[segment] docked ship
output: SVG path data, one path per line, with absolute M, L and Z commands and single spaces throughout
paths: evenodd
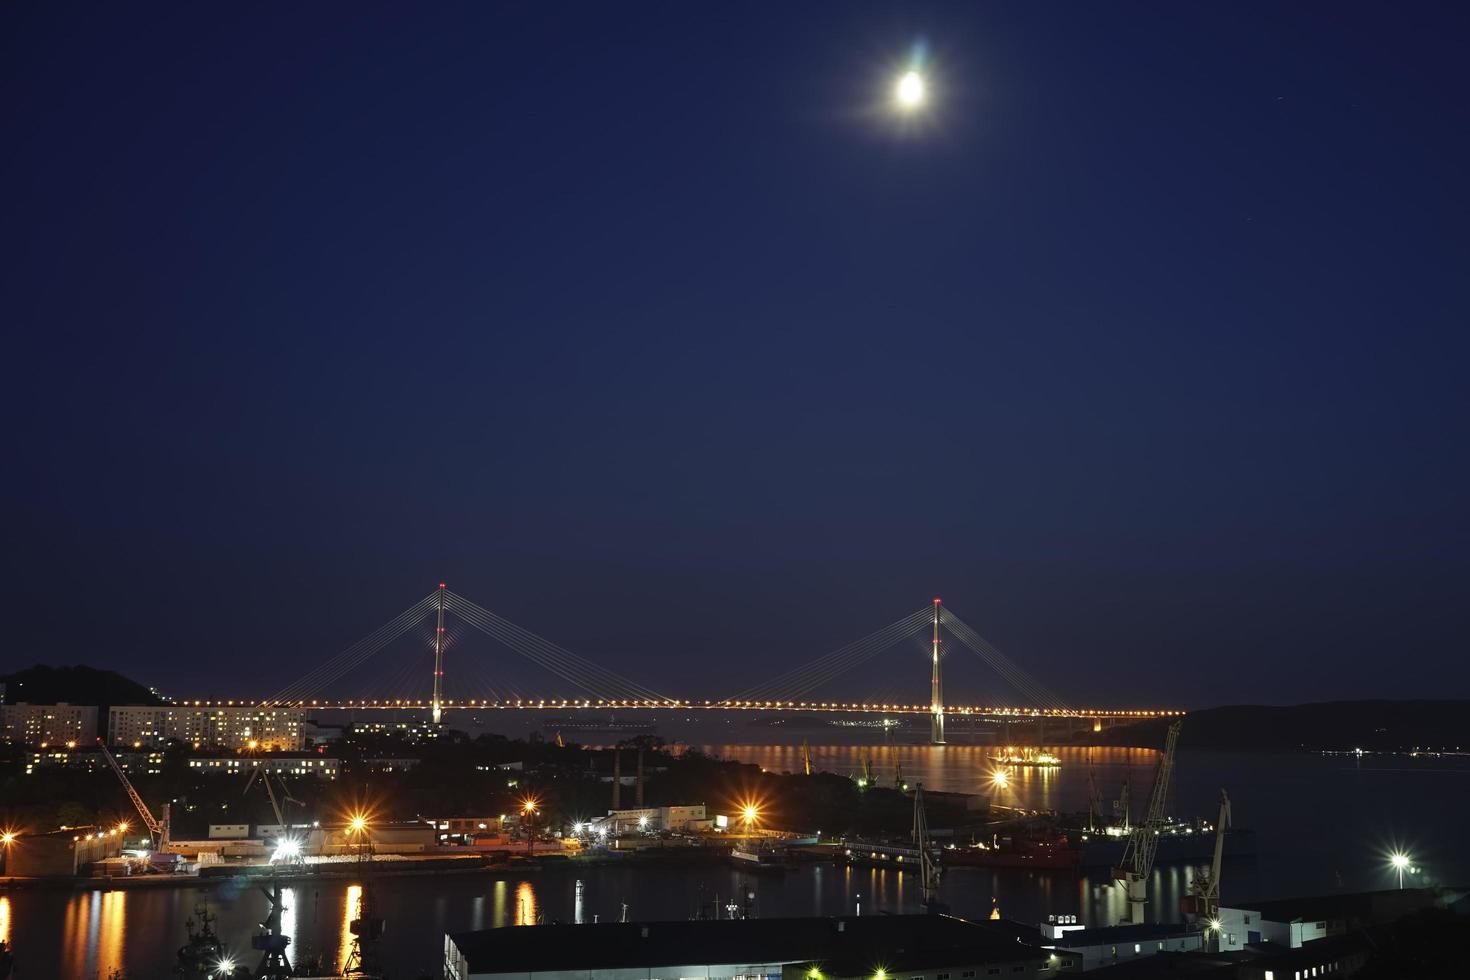
M 177 961 L 175 973 L 186 978 L 199 978 L 210 977 L 219 972 L 219 964 L 228 957 L 226 949 L 213 928 L 216 917 L 208 912 L 206 905 L 196 907 L 195 916 L 186 920 L 188 942 L 177 951 Z M 195 928 L 196 916 L 200 927 Z
M 1041 768 L 1060 768 L 1061 760 L 1055 755 L 1040 749 L 1006 747 L 998 754 L 991 757 L 991 761 L 1000 766 L 1036 767 Z
M 744 846 L 737 846 L 730 851 L 730 858 L 733 865 L 740 869 L 757 873 L 783 873 L 793 868 L 787 857 L 780 849 L 774 847 Z
M 568 716 L 548 719 L 543 726 L 543 731 L 549 734 L 564 732 L 573 732 L 583 735 L 613 735 L 621 737 L 632 737 L 642 734 L 653 734 L 656 730 L 655 723 L 610 717 L 603 719 L 597 718 Z
M 1155 858 L 1157 864 L 1170 864 L 1207 861 L 1213 856 L 1215 829 L 1213 822 L 1204 820 L 1182 821 L 1170 818 L 1160 830 Z M 1081 866 L 1090 868 L 1115 866 L 1121 859 L 1129 837 L 1129 829 L 1117 824 L 1106 824 L 1089 829 L 1085 826 L 1065 827 L 1060 829 L 1075 842 Z M 1226 827 L 1224 853 L 1226 857 L 1254 856 L 1256 852 L 1255 832 L 1248 828 Z
M 574 734 L 586 738 L 590 735 L 608 735 L 621 739 L 630 739 L 642 735 L 653 735 L 657 728 L 652 721 L 635 721 L 630 718 L 581 718 L 569 716 L 560 718 L 550 718 L 540 727 L 543 733 L 560 736 L 565 731 L 569 736 Z
M 1028 868 L 1042 870 L 1073 870 L 1079 867 L 1082 852 L 1068 835 L 1052 830 L 1035 830 L 1005 835 L 993 835 L 989 842 L 977 842 L 967 845 L 952 845 L 943 849 L 943 864 L 952 867 Z
M 844 840 L 837 857 L 840 862 L 896 868 L 900 870 L 911 870 L 917 873 L 920 869 L 920 850 L 911 841 L 897 842 L 868 841 L 857 839 Z M 941 851 L 933 847 L 931 853 L 939 864 Z

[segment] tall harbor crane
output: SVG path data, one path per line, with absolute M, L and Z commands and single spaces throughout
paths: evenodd
M 273 862 L 294 865 L 301 865 L 305 863 L 302 851 L 302 841 L 290 834 L 280 801 L 272 785 L 270 771 L 262 767 L 253 769 L 245 787 L 245 794 L 249 791 L 258 776 L 263 784 L 280 831 Z M 291 795 L 284 782 L 277 776 L 281 783 L 281 794 L 287 802 L 302 804 Z
M 1103 820 L 1101 796 L 1096 783 L 1090 748 L 1087 755 L 1088 771 L 1089 810 L 1088 817 L 1088 829 L 1090 833 L 1095 833 Z
M 1232 821 L 1231 805 L 1226 791 L 1222 788 L 1220 792 L 1220 806 L 1219 817 L 1215 827 L 1216 832 L 1212 863 L 1208 868 L 1197 868 L 1190 886 L 1191 895 L 1187 902 L 1187 910 L 1195 919 L 1202 918 L 1205 924 L 1205 945 L 1207 951 L 1218 952 L 1219 932 L 1220 884 L 1224 844 L 1227 831 Z
M 1165 810 L 1174 763 L 1177 741 L 1182 722 L 1175 721 L 1168 729 L 1164 751 L 1160 761 L 1144 819 L 1131 832 L 1120 865 L 1113 869 L 1113 875 L 1126 889 L 1129 912 L 1128 921 L 1134 924 L 1144 923 L 1148 878 L 1153 870 L 1158 844 L 1158 837 L 1165 822 Z
M 922 902 L 926 912 L 947 912 L 947 908 L 938 899 L 938 889 L 942 870 L 935 858 L 929 834 L 922 786 L 919 782 L 915 787 L 914 798 L 914 819 L 912 836 L 919 855 L 919 865 Z
M 170 828 L 170 804 L 164 803 L 162 810 L 163 819 L 159 821 L 153 815 L 133 786 L 114 756 L 107 748 L 104 740 L 100 738 L 96 741 L 104 757 L 119 779 L 140 816 L 152 839 L 153 850 L 157 853 L 171 853 Z

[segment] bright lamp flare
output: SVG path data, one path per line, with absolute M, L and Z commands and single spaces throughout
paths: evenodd
M 912 70 L 903 74 L 898 80 L 895 90 L 895 96 L 898 103 L 902 108 L 909 109 L 917 108 L 925 101 L 926 89 L 924 78 L 917 72 Z

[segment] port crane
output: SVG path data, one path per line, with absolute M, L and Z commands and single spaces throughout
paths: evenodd
M 159 853 L 171 853 L 170 826 L 170 803 L 165 803 L 162 808 L 162 821 L 156 819 L 129 780 L 117 760 L 108 749 L 103 738 L 96 741 L 104 757 L 125 789 L 150 835 L 154 852 Z
M 1129 911 L 1128 921 L 1134 924 L 1144 924 L 1144 910 L 1146 903 L 1147 881 L 1153 870 L 1158 844 L 1158 837 L 1165 822 L 1165 810 L 1181 722 L 1176 721 L 1168 727 L 1164 752 L 1160 760 L 1144 820 L 1134 827 L 1129 837 L 1120 865 L 1113 869 L 1113 877 L 1126 888 Z
M 1090 749 L 1088 755 L 1088 780 L 1089 800 L 1088 829 L 1090 833 L 1095 833 L 1103 819 L 1101 797 L 1096 782 Z
M 935 859 L 928 829 L 922 783 L 916 783 L 914 794 L 914 820 L 912 834 L 915 845 L 919 853 L 919 866 L 922 902 L 926 912 L 946 913 L 949 909 L 938 899 L 938 890 L 942 869 Z
M 304 864 L 301 842 L 289 834 L 281 804 L 272 785 L 270 771 L 258 767 L 253 769 L 245 787 L 245 793 L 249 792 L 258 775 L 264 787 L 272 808 L 277 824 L 281 829 L 281 836 L 278 841 L 275 862 L 296 865 Z M 282 779 L 281 784 L 281 794 L 286 801 L 301 805 L 301 801 L 293 798 Z
M 1223 787 L 1220 792 L 1220 812 L 1215 828 L 1216 832 L 1212 862 L 1209 868 L 1197 868 L 1191 883 L 1191 896 L 1188 902 L 1188 910 L 1196 917 L 1203 917 L 1205 924 L 1205 942 L 1207 951 L 1218 952 L 1219 933 L 1220 884 L 1224 844 L 1227 831 L 1232 821 L 1231 803 Z

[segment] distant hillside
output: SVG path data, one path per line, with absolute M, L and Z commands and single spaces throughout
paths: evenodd
M 1348 750 L 1454 749 L 1458 746 L 1470 751 L 1470 700 L 1374 701 L 1327 702 L 1287 706 L 1235 705 L 1192 711 L 1185 716 L 1180 738 L 1180 748 L 1263 751 L 1307 749 Z M 1162 746 L 1168 721 L 1151 720 L 1107 730 L 1093 737 L 1102 743 L 1137 746 Z
M 38 704 L 65 702 L 73 704 L 106 706 L 132 704 L 155 705 L 165 703 L 147 688 L 113 671 L 84 666 L 54 667 L 37 665 L 8 675 L 0 675 L 0 683 L 5 685 L 5 702 L 11 704 L 22 701 Z

